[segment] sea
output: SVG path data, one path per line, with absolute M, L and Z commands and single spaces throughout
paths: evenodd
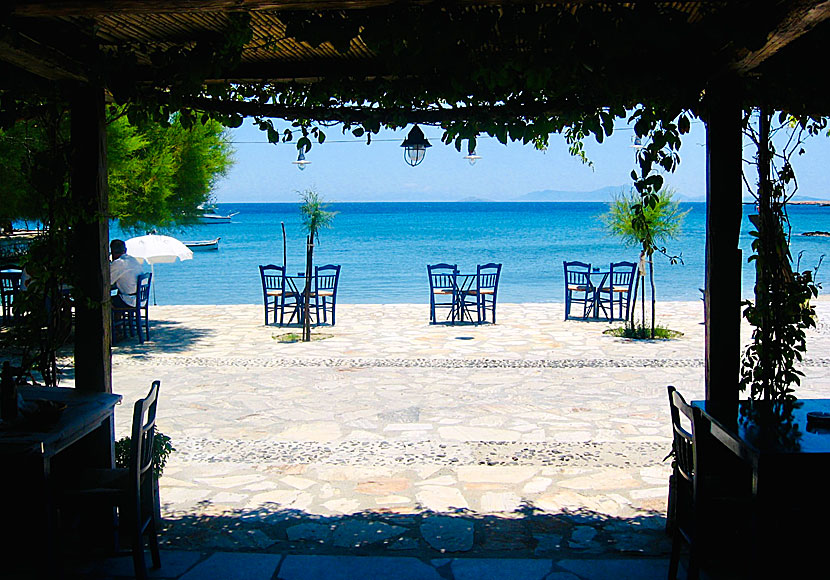
M 603 267 L 614 261 L 637 261 L 640 252 L 611 235 L 601 219 L 609 204 L 594 202 L 371 202 L 330 204 L 328 209 L 337 212 L 330 229 L 321 230 L 314 251 L 314 265 L 339 264 L 341 268 L 337 302 L 378 304 L 429 303 L 427 263 L 456 263 L 462 273 L 475 272 L 476 264 L 502 263 L 499 302 L 558 302 L 564 298 L 563 261 L 580 261 Z M 219 203 L 216 208 L 219 214 L 237 212 L 230 223 L 198 225 L 162 233 L 186 242 L 220 238 L 219 250 L 195 252 L 192 260 L 154 266 L 153 301 L 159 305 L 194 304 L 250 304 L 263 302 L 258 265 L 283 264 L 283 223 L 285 230 L 285 250 L 288 273 L 299 273 L 305 270 L 305 237 L 298 203 Z M 675 265 L 662 255 L 655 255 L 656 299 L 668 301 L 701 300 L 704 285 L 706 204 L 684 203 L 681 209 L 689 211 L 676 238 L 665 242 L 667 253 L 681 257 Z M 808 231 L 830 231 L 830 207 L 795 205 L 788 207 L 792 229 L 791 252 L 800 269 L 813 269 L 830 250 L 830 237 L 803 236 Z M 752 297 L 755 267 L 745 261 L 751 254 L 751 226 L 747 217 L 754 207 L 745 204 L 740 245 L 744 254 L 742 296 Z M 114 224 L 110 236 L 126 239 L 144 232 L 123 232 Z M 829 263 L 818 269 L 817 281 L 828 281 Z

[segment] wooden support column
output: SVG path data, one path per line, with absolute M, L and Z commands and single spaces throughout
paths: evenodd
M 73 228 L 72 251 L 77 270 L 75 310 L 75 383 L 77 389 L 92 392 L 111 392 L 111 338 L 110 285 L 108 252 L 109 238 L 104 93 L 101 88 L 84 85 L 72 90 L 70 98 L 72 159 L 71 178 L 71 200 L 81 217 Z
M 739 243 L 742 214 L 741 101 L 737 82 L 720 82 L 708 88 L 706 97 L 707 165 L 706 267 L 705 274 L 705 380 L 707 409 L 727 425 L 737 421 L 738 386 L 741 350 L 740 332 L 741 320 L 741 279 L 742 259 Z

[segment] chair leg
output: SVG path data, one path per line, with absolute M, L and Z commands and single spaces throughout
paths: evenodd
M 679 562 L 680 548 L 680 544 L 681 542 L 679 532 L 675 532 L 672 542 L 671 554 L 669 568 L 669 572 L 668 576 L 669 580 L 677 580 L 677 575 Z
M 140 310 L 135 312 L 135 318 L 136 330 L 138 338 L 139 344 L 143 344 L 144 340 L 142 329 L 142 323 L 141 319 Z
M 135 575 L 137 580 L 147 580 L 148 577 L 146 563 L 144 553 L 144 545 L 142 536 L 140 530 L 138 530 L 133 539 L 132 553 Z

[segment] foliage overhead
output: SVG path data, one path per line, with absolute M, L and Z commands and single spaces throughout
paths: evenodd
M 111 217 L 119 221 L 123 227 L 136 230 L 175 226 L 192 222 L 198 213 L 198 206 L 208 200 L 217 181 L 226 174 L 232 162 L 232 151 L 223 126 L 212 120 L 186 128 L 176 122 L 175 116 L 169 125 L 149 123 L 141 127 L 131 124 L 118 108 L 113 107 L 111 120 L 107 125 L 109 204 Z M 58 210 L 53 198 L 57 189 L 68 193 L 69 174 L 68 143 L 68 115 L 57 104 L 51 117 L 59 117 L 58 125 L 41 117 L 21 122 L 4 131 L 0 129 L 0 189 L 3 199 L 0 215 L 7 218 L 35 220 L 46 223 L 51 221 L 48 214 Z M 45 133 L 53 130 L 59 133 L 51 137 Z M 55 156 L 57 146 L 63 153 Z

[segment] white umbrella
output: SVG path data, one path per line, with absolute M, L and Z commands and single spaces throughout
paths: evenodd
M 178 260 L 187 260 L 193 258 L 193 252 L 182 242 L 172 237 L 168 236 L 152 234 L 126 239 L 127 253 L 132 256 L 143 259 L 150 264 L 161 263 L 172 263 Z
M 157 263 L 173 263 L 177 260 L 188 260 L 193 258 L 193 252 L 182 242 L 172 237 L 153 234 L 126 239 L 127 254 L 144 260 L 151 265 L 151 270 L 153 274 L 153 290 L 155 286 L 155 277 L 153 265 Z M 154 305 L 155 303 L 155 290 L 154 295 Z

